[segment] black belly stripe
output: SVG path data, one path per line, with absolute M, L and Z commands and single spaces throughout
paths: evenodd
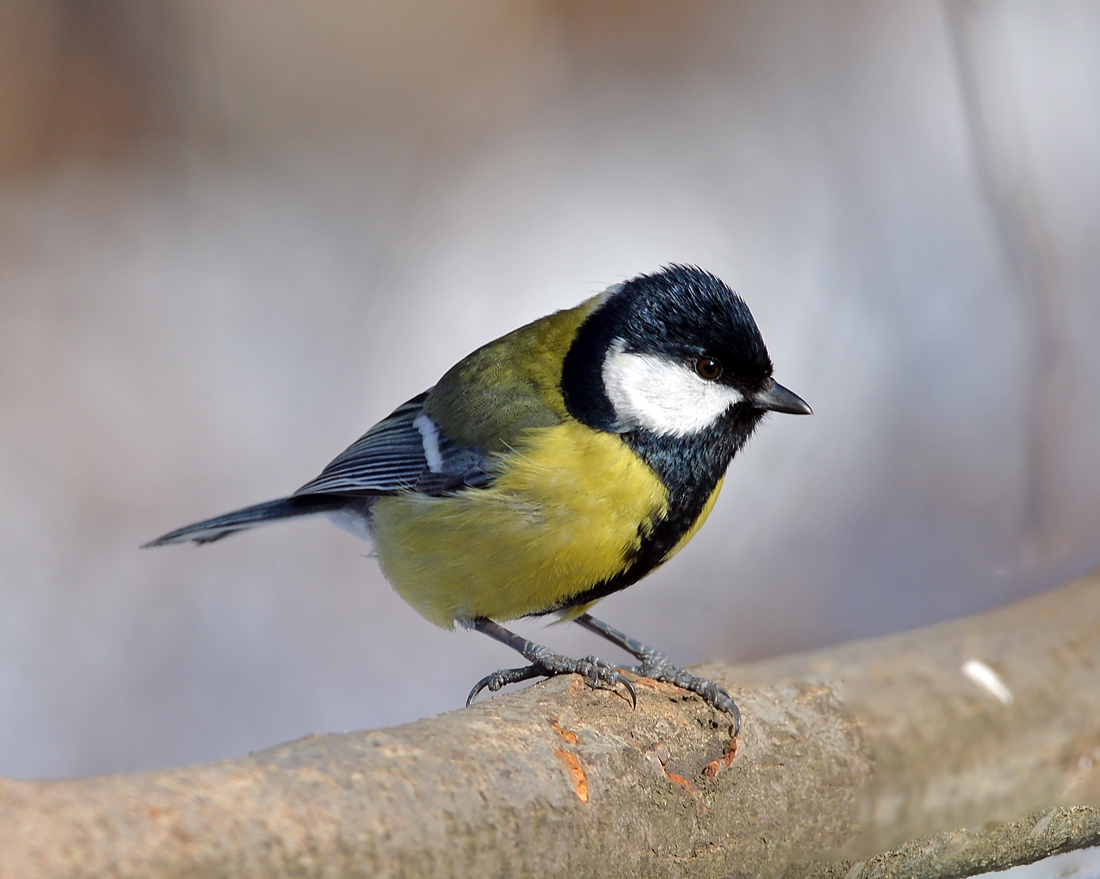
M 627 556 L 625 568 L 618 574 L 592 586 L 550 608 L 531 615 L 536 616 L 590 603 L 632 585 L 659 566 L 696 522 L 736 453 L 742 448 L 759 422 L 761 412 L 738 405 L 714 426 L 699 434 L 687 437 L 662 437 L 640 430 L 625 433 L 622 438 L 655 472 L 670 493 L 667 514 L 657 522 L 639 523 L 640 545 Z

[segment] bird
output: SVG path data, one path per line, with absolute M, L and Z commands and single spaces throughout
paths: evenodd
M 758 328 L 744 300 L 716 276 L 695 266 L 673 264 L 611 286 L 573 308 L 552 313 L 484 345 L 453 366 L 434 386 L 398 407 L 329 463 L 318 476 L 290 495 L 179 528 L 144 545 L 150 547 L 193 541 L 202 545 L 266 523 L 321 515 L 368 541 L 386 579 L 404 600 L 437 627 L 474 629 L 518 651 L 528 665 L 496 671 L 476 683 L 468 698 L 531 678 L 579 673 L 592 688 L 625 689 L 636 707 L 637 693 L 623 671 L 678 685 L 732 718 L 734 736 L 741 726 L 738 707 L 726 688 L 674 666 L 665 655 L 589 614 L 598 600 L 626 588 L 671 559 L 695 535 L 713 508 L 728 467 L 767 413 L 811 414 L 809 404 L 773 379 L 773 366 Z M 573 660 L 512 632 L 500 623 L 548 614 L 576 623 L 634 655 L 639 664 L 623 670 L 593 656 Z

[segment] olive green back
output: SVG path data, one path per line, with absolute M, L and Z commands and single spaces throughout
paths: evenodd
M 490 452 L 504 451 L 511 447 L 522 432 L 530 428 L 555 426 L 568 418 L 560 388 L 562 363 L 581 323 L 600 303 L 601 297 L 597 296 L 571 309 L 560 311 L 535 321 L 479 348 L 450 369 L 438 382 L 424 403 L 424 410 L 451 439 L 464 446 Z

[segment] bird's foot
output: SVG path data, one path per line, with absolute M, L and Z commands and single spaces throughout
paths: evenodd
M 639 676 L 671 684 L 695 693 L 716 709 L 733 716 L 735 728 L 740 727 L 740 713 L 732 696 L 725 688 L 714 682 L 690 673 L 672 664 L 665 655 L 655 651 L 649 651 L 640 657 L 643 661 L 637 666 L 626 669 Z
M 676 685 L 699 695 L 712 707 L 731 716 L 733 723 L 733 737 L 739 733 L 741 721 L 740 713 L 733 698 L 725 688 L 711 681 L 689 673 L 671 664 L 667 656 L 584 612 L 575 621 L 580 625 L 617 645 L 640 660 L 640 665 L 626 670 L 640 676 Z
M 579 674 L 592 689 L 615 689 L 621 684 L 627 691 L 635 708 L 637 701 L 635 689 L 629 680 L 623 676 L 617 668 L 606 662 L 593 656 L 588 656 L 578 660 L 556 654 L 541 646 L 532 645 L 533 649 L 524 653 L 533 663 L 525 667 L 498 670 L 481 679 L 470 692 L 466 704 L 470 705 L 482 690 L 487 689 L 494 692 L 509 684 L 537 677 L 553 677 L 566 674 Z

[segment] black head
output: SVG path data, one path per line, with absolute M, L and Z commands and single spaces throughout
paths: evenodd
M 604 300 L 582 326 L 563 364 L 562 390 L 569 413 L 587 425 L 604 431 L 684 438 L 721 431 L 749 435 L 765 411 L 809 412 L 809 406 L 772 380 L 772 364 L 753 317 L 744 302 L 719 279 L 701 269 L 673 265 L 653 274 L 639 276 L 609 290 Z
M 756 325 L 745 303 L 719 279 L 695 267 L 670 266 L 656 273 L 640 276 L 610 289 L 580 329 L 564 361 L 561 386 L 568 411 L 581 422 L 596 429 L 619 434 L 637 455 L 647 462 L 669 492 L 667 507 L 655 521 L 639 526 L 639 545 L 628 553 L 623 572 L 570 599 L 568 604 L 584 604 L 628 586 L 665 561 L 697 523 L 734 455 L 748 439 L 766 411 L 810 413 L 804 401 L 772 380 L 772 365 Z

